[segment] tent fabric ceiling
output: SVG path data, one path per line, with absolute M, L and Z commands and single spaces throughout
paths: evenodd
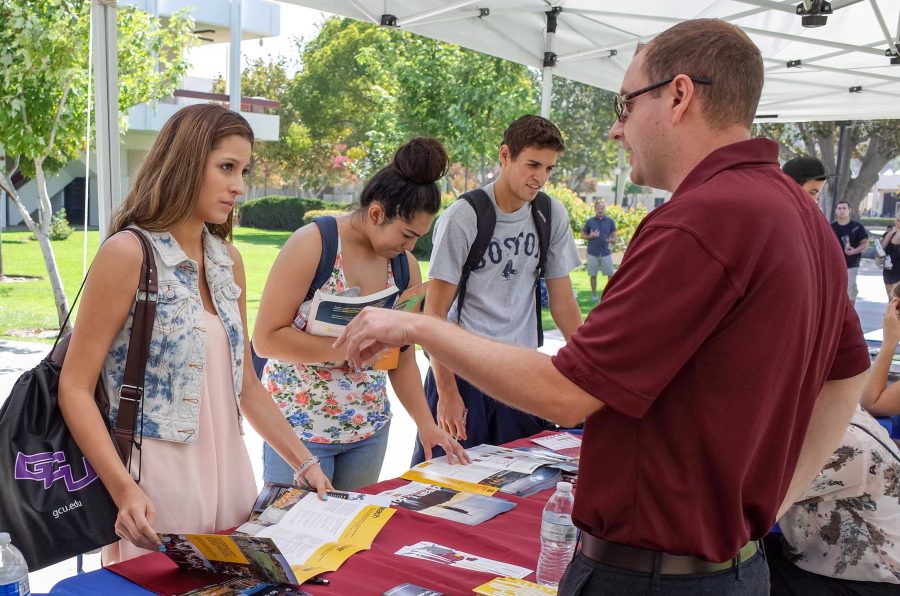
M 767 77 L 758 112 L 758 121 L 796 121 L 900 118 L 900 64 L 892 65 L 886 50 L 896 51 L 900 34 L 900 0 L 834 0 L 825 26 L 805 29 L 795 9 L 800 0 L 777 2 L 770 0 L 630 0 L 626 2 L 602 2 L 598 0 L 397 0 L 282 0 L 291 3 L 378 24 L 385 14 L 395 16 L 396 27 L 537 68 L 544 64 L 546 12 L 558 6 L 557 28 L 551 48 L 558 58 L 553 74 L 617 92 L 638 42 L 646 41 L 681 20 L 705 17 L 723 18 L 743 28 L 762 51 Z M 798 60 L 801 66 L 788 67 L 788 62 Z

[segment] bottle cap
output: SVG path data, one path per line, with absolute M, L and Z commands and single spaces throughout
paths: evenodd
M 556 488 L 558 491 L 567 492 L 571 492 L 572 488 L 572 484 L 568 482 L 562 481 L 561 481 L 557 483 Z
M 0 534 L 0 546 L 5 546 L 11 543 L 11 538 L 9 534 L 10 533 L 3 532 L 1 533 Z

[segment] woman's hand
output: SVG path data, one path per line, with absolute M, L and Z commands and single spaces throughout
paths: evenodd
M 149 550 L 157 550 L 161 542 L 151 525 L 155 517 L 155 507 L 152 502 L 136 483 L 132 483 L 114 498 L 118 511 L 115 527 L 116 534 L 121 538 L 129 541 L 137 547 Z
M 889 303 L 884 313 L 882 322 L 883 326 L 883 344 L 892 344 L 895 348 L 900 340 L 900 311 L 897 310 L 900 308 L 900 299 L 894 298 Z
M 320 500 L 325 500 L 327 497 L 326 493 L 334 489 L 330 481 L 321 469 L 321 465 L 316 463 L 301 474 L 302 479 L 313 489 L 316 491 Z
M 449 463 L 467 464 L 472 461 L 461 445 L 448 433 L 432 422 L 431 423 L 419 428 L 418 433 L 419 439 L 423 446 L 425 459 L 431 459 L 432 455 L 432 448 L 438 446 L 444 449 L 447 454 Z

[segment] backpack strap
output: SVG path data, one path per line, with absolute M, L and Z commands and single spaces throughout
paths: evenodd
M 315 294 L 328 280 L 332 274 L 337 255 L 338 241 L 338 230 L 336 220 L 333 216 L 318 216 L 312 221 L 318 226 L 322 241 L 322 250 L 319 262 L 313 279 L 303 301 L 311 300 Z M 268 359 L 260 356 L 256 353 L 251 340 L 250 346 L 252 362 L 257 378 L 261 379 L 263 371 Z M 405 269 L 408 285 L 408 262 Z M 397 274 L 395 272 L 395 283 Z
M 322 239 L 322 251 L 315 275 L 304 299 L 304 301 L 312 299 L 316 291 L 320 289 L 328 280 L 332 274 L 337 255 L 338 243 L 338 230 L 336 220 L 333 216 L 321 216 L 314 218 L 313 222 L 319 227 L 319 229 Z
M 538 236 L 539 250 L 538 274 L 535 286 L 535 300 L 537 316 L 537 327 L 538 347 L 543 346 L 543 331 L 541 318 L 541 281 L 544 277 L 545 269 L 550 242 L 551 206 L 550 196 L 540 191 L 531 204 L 531 212 Z
M 457 323 L 459 323 L 466 295 L 467 283 L 471 272 L 481 261 L 491 241 L 496 224 L 496 213 L 493 203 L 485 191 L 481 189 L 476 189 L 460 195 L 459 199 L 464 200 L 472 207 L 476 215 L 476 235 L 463 266 L 456 293 L 457 305 Z
M 394 280 L 396 286 L 401 293 L 409 287 L 410 277 L 409 262 L 407 252 L 404 251 L 391 259 L 391 267 Z

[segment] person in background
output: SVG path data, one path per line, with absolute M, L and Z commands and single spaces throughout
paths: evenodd
M 765 540 L 773 596 L 900 596 L 900 453 L 887 432 L 869 413 L 857 407 L 838 447 L 800 500 L 788 509 L 779 520 L 780 535 L 772 532 Z
M 245 268 L 238 250 L 230 242 L 234 205 L 243 191 L 255 136 L 243 116 L 219 106 L 206 104 L 183 107 L 165 123 L 138 172 L 131 190 L 111 222 L 111 236 L 101 245 L 89 273 L 59 385 L 59 407 L 72 434 L 119 509 L 115 530 L 123 540 L 102 549 L 102 562 L 107 565 L 144 554 L 160 545 L 156 532 L 209 533 L 230 529 L 246 521 L 256 497 L 256 483 L 242 435 L 241 414 L 298 471 L 298 479 L 323 494 L 332 486 L 308 449 L 298 440 L 253 373 L 247 337 Z M 136 433 L 142 435 L 131 457 L 131 475 L 121 462 L 94 399 L 94 387 L 101 376 L 111 403 L 110 423 L 117 415 L 143 253 L 139 240 L 124 229 L 136 229 L 150 240 L 158 273 L 158 297 L 146 372 L 141 414 Z
M 827 175 L 824 166 L 821 161 L 816 158 L 807 156 L 801 156 L 787 161 L 782 167 L 783 172 L 797 182 L 810 197 L 817 201 L 826 182 L 830 178 L 835 177 L 832 175 Z
M 868 233 L 862 223 L 851 219 L 851 210 L 849 202 L 842 200 L 837 203 L 835 209 L 836 220 L 831 223 L 832 227 L 845 256 L 847 275 L 847 289 L 850 300 L 855 303 L 858 294 L 857 277 L 862 254 L 868 247 Z
M 599 200 L 594 203 L 595 216 L 588 219 L 585 223 L 582 230 L 582 238 L 587 241 L 587 270 L 590 280 L 593 302 L 599 302 L 597 291 L 597 276 L 600 272 L 609 279 L 613 276 L 612 248 L 615 244 L 616 238 L 616 226 L 612 218 L 605 215 L 606 204 Z
M 900 414 L 900 383 L 888 384 L 888 377 L 894 354 L 900 340 L 900 283 L 893 287 L 890 301 L 884 313 L 882 321 L 882 344 L 869 372 L 860 400 L 860 405 L 874 416 L 891 416 Z
M 561 133 L 552 122 L 539 116 L 525 114 L 507 127 L 498 151 L 500 175 L 483 189 L 497 216 L 491 241 L 480 264 L 472 269 L 467 285 L 463 311 L 459 311 L 459 285 L 464 265 L 477 235 L 477 217 L 472 205 L 460 199 L 445 210 L 436 222 L 429 274 L 431 279 L 424 313 L 458 322 L 462 328 L 512 344 L 537 349 L 539 320 L 536 307 L 535 285 L 538 281 L 540 243 L 532 212 L 538 194 L 549 179 L 565 146 Z M 498 445 L 535 434 L 552 426 L 547 421 L 506 406 L 442 365 L 439 359 L 433 357 L 425 381 L 425 390 L 430 410 L 441 427 L 461 439 L 463 446 L 470 447 L 484 443 Z M 550 225 L 544 277 L 547 286 L 549 310 L 563 337 L 567 339 L 582 322 L 581 312 L 574 295 L 569 275 L 580 263 L 566 208 L 552 196 L 549 201 Z M 421 444 L 417 441 L 412 460 L 414 466 L 425 458 Z
M 883 250 L 885 254 L 883 258 L 883 280 L 888 298 L 889 302 L 892 297 L 892 290 L 900 280 L 900 235 L 897 231 L 897 225 L 900 225 L 900 214 L 895 216 L 895 225 L 888 225 L 884 235 L 880 241 Z
M 353 490 L 377 481 L 387 446 L 391 414 L 386 385 L 388 375 L 396 394 L 415 422 L 427 457 L 431 456 L 431 447 L 439 446 L 451 455 L 451 462 L 467 462 L 465 451 L 451 436 L 436 425 L 426 405 L 414 349 L 401 352 L 398 366 L 388 372 L 370 367 L 352 368 L 347 365 L 344 350 L 332 347 L 335 338 L 315 336 L 292 325 L 314 277 L 323 250 L 320 229 L 314 222 L 296 231 L 284 245 L 270 271 L 262 296 L 254 333 L 254 345 L 259 355 L 269 358 L 261 378 L 281 412 L 311 452 L 319 458 L 327 476 L 339 490 Z M 411 287 L 422 283 L 419 264 L 411 252 L 419 237 L 427 233 L 440 206 L 440 194 L 435 182 L 446 172 L 448 157 L 436 139 L 419 137 L 398 148 L 393 161 L 368 180 L 355 211 L 337 218 L 338 250 L 332 274 L 320 290 L 335 295 L 357 285 L 362 295 L 373 294 L 395 285 L 390 260 L 402 253 L 408 260 Z M 294 471 L 268 443 L 264 447 L 264 479 L 268 482 L 290 482 Z
M 828 223 L 806 193 L 779 170 L 777 143 L 750 137 L 765 73 L 760 51 L 739 27 L 714 18 L 680 22 L 639 48 L 627 69 L 614 106 L 618 117 L 609 134 L 628 151 L 633 183 L 673 191 L 673 198 L 644 217 L 599 304 L 555 357 L 481 337 L 436 318 L 366 308 L 337 340 L 352 364 L 366 361 L 385 346 L 419 343 L 436 359 L 499 401 L 570 427 L 584 419 L 581 465 L 572 520 L 582 530 L 580 547 L 559 586 L 559 594 L 715 594 L 719 596 L 768 595 L 768 569 L 756 545 L 784 510 L 799 499 L 837 446 L 858 401 L 869 359 L 859 320 L 846 294 L 844 264 Z

